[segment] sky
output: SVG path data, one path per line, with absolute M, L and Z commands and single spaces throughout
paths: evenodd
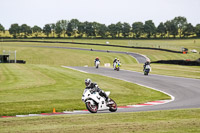
M 66 20 L 77 19 L 82 22 L 86 21 L 93 22 L 95 21 L 106 25 L 115 24 L 118 22 L 126 22 L 131 25 L 135 22 L 144 22 L 148 20 L 153 20 L 153 21 L 157 27 L 160 22 L 166 22 L 167 20 L 171 20 L 178 16 L 182 16 L 186 17 L 187 21 L 193 25 L 200 24 L 200 0 L 0 0 L 0 22 L 6 29 L 10 28 L 11 24 L 18 23 L 19 25 L 26 24 L 32 27 L 35 25 L 39 26 L 43 28 L 45 24 L 55 23 L 60 20 Z

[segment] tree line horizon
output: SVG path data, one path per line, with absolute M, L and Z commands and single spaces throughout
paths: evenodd
M 84 21 L 86 22 L 81 22 L 77 19 L 65 20 L 60 20 L 55 23 L 47 24 L 42 28 L 36 25 L 32 27 L 31 27 L 26 24 L 22 24 L 20 27 L 17 23 L 11 24 L 11 25 L 8 31 L 10 35 L 12 35 L 11 39 L 12 38 L 35 38 L 44 37 L 50 38 L 50 34 L 52 38 L 61 38 L 61 36 L 64 38 L 72 38 L 70 37 L 79 38 L 134 38 L 138 39 L 143 38 L 177 38 L 175 37 L 183 38 L 196 37 L 200 37 L 200 23 L 195 26 L 194 26 L 190 23 L 188 23 L 186 18 L 181 16 L 178 16 L 171 20 L 167 20 L 166 22 L 160 22 L 160 24 L 156 27 L 153 21 L 152 20 L 148 20 L 143 23 L 144 22 L 134 22 L 130 25 L 129 23 L 123 22 L 125 23 L 118 22 L 115 24 L 111 24 L 107 26 L 103 24 L 96 22 L 92 22 Z M 0 33 L 5 33 L 5 28 L 0 23 Z

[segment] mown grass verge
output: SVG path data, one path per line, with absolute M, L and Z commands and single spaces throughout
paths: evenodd
M 200 109 L 187 109 L 185 110 L 178 110 L 160 111 L 142 112 L 120 113 L 98 114 L 76 115 L 47 116 L 41 117 L 34 117 L 16 118 L 12 118 L 0 119 L 0 129 L 1 133 L 8 132 L 44 132 L 42 133 L 50 132 L 54 132 L 58 133 L 63 132 L 89 133 L 93 133 L 95 132 L 100 133 L 104 132 L 119 133 L 123 132 L 127 133 L 131 132 L 144 133 L 148 132 L 149 133 L 164 133 L 168 132 L 185 133 L 191 132 L 196 133 L 200 132 Z

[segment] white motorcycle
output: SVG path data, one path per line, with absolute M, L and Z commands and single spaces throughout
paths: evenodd
M 100 61 L 96 61 L 95 64 L 95 65 L 98 70 L 100 63 Z
M 146 65 L 145 69 L 144 70 L 144 75 L 148 75 L 151 70 L 151 69 L 150 65 Z
M 87 108 L 89 112 L 94 113 L 98 112 L 96 111 L 108 110 L 112 112 L 118 111 L 117 110 L 117 105 L 114 100 L 110 99 L 107 104 L 107 102 L 106 102 L 104 97 L 100 96 L 98 92 L 94 92 L 90 89 L 85 89 L 82 96 L 82 100 L 86 105 Z M 111 92 L 105 92 L 108 97 L 110 93 Z

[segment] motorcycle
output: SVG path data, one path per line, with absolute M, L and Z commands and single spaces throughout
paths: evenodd
M 114 66 L 114 70 L 120 71 L 118 70 L 120 70 L 120 66 L 121 66 L 120 62 L 115 62 L 113 66 Z
M 151 70 L 151 69 L 150 65 L 146 65 L 145 69 L 144 70 L 144 75 L 148 75 Z
M 95 65 L 98 70 L 100 63 L 100 61 L 96 61 L 95 64 Z
M 88 111 L 92 113 L 96 113 L 97 111 L 108 110 L 112 112 L 118 111 L 117 110 L 117 105 L 115 101 L 111 99 L 109 99 L 108 104 L 106 101 L 104 97 L 100 96 L 98 92 L 94 92 L 90 89 L 85 89 L 82 96 L 82 100 L 85 104 L 87 109 L 88 109 Z M 110 94 L 110 92 L 105 92 L 108 97 Z

